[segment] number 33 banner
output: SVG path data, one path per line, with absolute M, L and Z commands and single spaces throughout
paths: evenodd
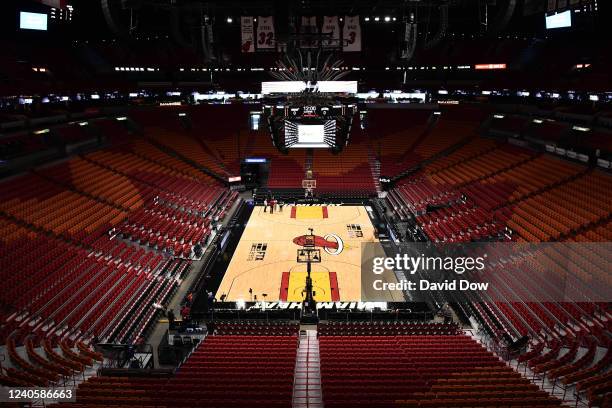
M 261 15 L 258 19 L 257 33 L 256 44 L 257 49 L 276 49 L 275 29 L 274 31 L 273 16 L 265 17 L 261 17 Z
M 361 31 L 359 19 L 359 16 L 346 16 L 343 28 L 343 51 L 348 52 L 361 51 Z

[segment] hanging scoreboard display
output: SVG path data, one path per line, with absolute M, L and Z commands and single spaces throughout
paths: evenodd
M 350 134 L 353 116 L 356 112 L 356 105 L 333 102 L 332 104 L 323 103 L 319 105 L 302 105 L 289 103 L 285 105 L 263 105 L 263 113 L 267 120 L 274 145 L 283 149 L 308 148 L 321 148 L 341 150 L 345 146 Z

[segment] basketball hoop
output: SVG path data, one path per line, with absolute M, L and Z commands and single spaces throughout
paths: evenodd
M 302 182 L 302 186 L 305 190 L 305 196 L 306 198 L 314 196 L 313 192 L 316 187 L 316 180 L 314 179 L 303 179 Z
M 308 190 L 308 189 L 312 190 L 316 188 L 316 179 L 303 179 L 302 182 L 302 186 L 303 188 Z

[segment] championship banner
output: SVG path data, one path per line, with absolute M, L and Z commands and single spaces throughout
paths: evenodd
M 548 4 L 547 9 L 548 12 L 551 12 L 556 10 L 556 0 L 548 0 Z
M 316 16 L 302 16 L 301 19 L 300 32 L 307 34 L 315 34 L 318 32 L 317 21 Z M 304 40 L 300 41 L 301 48 L 312 48 L 318 46 L 317 41 L 313 39 Z
M 337 16 L 324 16 L 323 20 L 322 33 L 326 34 L 331 33 L 330 39 L 323 40 L 323 47 L 333 47 L 339 45 L 340 35 L 339 21 Z
M 343 51 L 348 52 L 357 52 L 361 51 L 361 31 L 359 19 L 359 16 L 346 16 L 344 25 L 343 30 Z
M 249 16 L 241 16 L 241 52 L 246 53 L 251 53 L 255 51 L 254 36 L 254 24 L 253 17 Z
M 276 49 L 276 41 L 275 34 L 273 17 L 269 16 L 265 17 L 259 16 L 258 18 L 256 46 L 258 50 L 268 49 L 266 50 Z

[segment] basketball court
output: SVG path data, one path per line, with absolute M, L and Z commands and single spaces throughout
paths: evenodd
M 262 206 L 255 206 L 216 295 L 217 300 L 224 295 L 226 301 L 255 300 L 299 302 L 303 300 L 307 268 L 307 264 L 298 262 L 297 253 L 304 243 L 304 238 L 312 227 L 321 256 L 320 262 L 313 263 L 311 272 L 316 301 L 359 301 L 361 297 L 361 242 L 379 242 L 374 236 L 374 228 L 365 206 L 298 206 L 284 206 L 282 213 L 278 209 L 272 214 Z

